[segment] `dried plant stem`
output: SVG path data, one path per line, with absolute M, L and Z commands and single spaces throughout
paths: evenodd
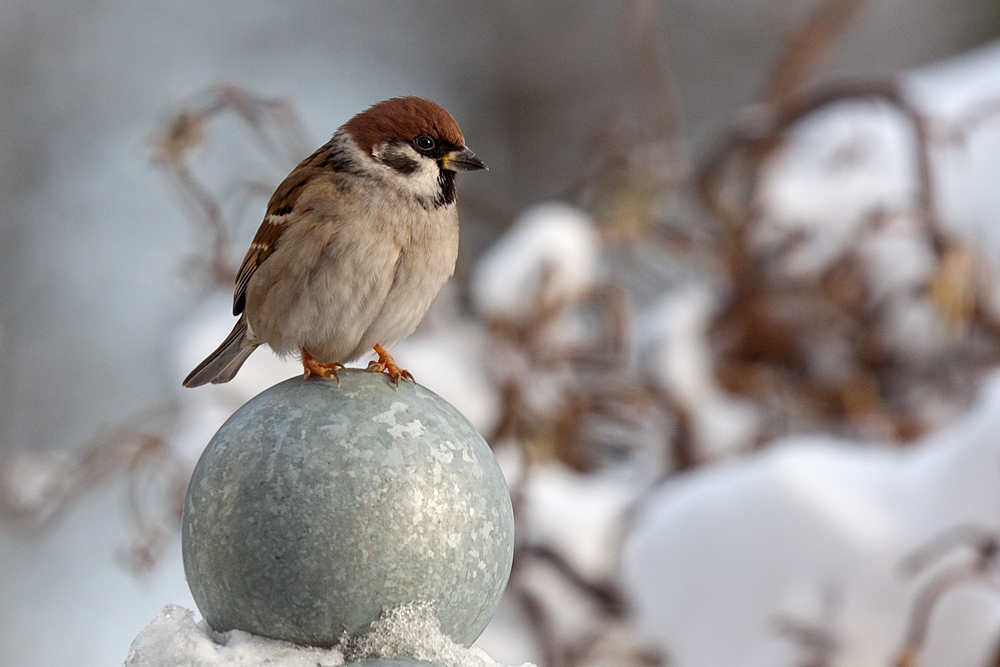
M 944 133 L 944 137 L 947 141 L 964 144 L 970 135 L 991 121 L 995 121 L 1000 115 L 1000 99 L 988 99 L 977 104 L 953 121 Z
M 708 210 L 727 223 L 727 227 L 741 229 L 749 223 L 755 194 L 764 160 L 769 151 L 792 125 L 818 110 L 839 102 L 864 101 L 882 102 L 897 110 L 910 122 L 914 135 L 914 157 L 917 175 L 917 207 L 919 215 L 937 250 L 943 251 L 947 244 L 937 220 L 929 141 L 928 123 L 924 117 L 904 96 L 896 83 L 891 82 L 845 82 L 829 85 L 789 100 L 778 109 L 760 114 L 755 124 L 732 127 L 718 148 L 704 164 L 697 175 L 697 187 L 700 198 Z M 719 197 L 727 171 L 739 158 L 747 171 L 748 190 L 744 193 L 742 212 L 735 214 L 725 206 Z
M 297 114 L 289 103 L 281 99 L 260 97 L 236 85 L 222 84 L 197 95 L 190 105 L 178 113 L 158 131 L 154 140 L 155 152 L 152 161 L 166 171 L 178 198 L 198 227 L 198 232 L 208 238 L 210 247 L 209 274 L 213 282 L 219 285 L 232 284 L 237 269 L 227 257 L 231 217 L 224 214 L 219 195 L 212 192 L 194 175 L 191 166 L 192 154 L 207 142 L 209 122 L 220 113 L 229 111 L 240 119 L 260 150 L 280 166 L 291 167 L 308 154 L 308 139 Z M 243 191 L 247 196 L 262 193 L 265 198 L 272 188 L 260 184 L 243 182 Z
M 680 147 L 684 140 L 683 113 L 676 84 L 669 65 L 668 54 L 662 39 L 660 15 L 660 2 L 656 0 L 622 0 L 623 43 L 640 98 L 643 120 L 651 139 Z
M 829 0 L 823 4 L 806 22 L 790 42 L 773 72 L 763 101 L 774 108 L 780 108 L 800 93 L 809 77 L 814 73 L 823 59 L 842 38 L 851 21 L 863 10 L 869 0 Z
M 20 530 L 36 532 L 49 526 L 60 517 L 79 499 L 118 473 L 134 471 L 149 463 L 151 452 L 161 452 L 167 445 L 153 426 L 157 423 L 170 418 L 174 411 L 172 407 L 134 420 L 86 444 L 81 453 L 54 468 L 51 476 L 38 498 L 29 504 L 5 485 L 0 485 L 0 517 L 10 526 Z
M 933 611 L 943 596 L 957 587 L 969 583 L 976 583 L 989 585 L 996 590 L 999 584 L 1000 566 L 997 560 L 1000 550 L 1000 538 L 986 529 L 973 525 L 959 525 L 941 534 L 903 561 L 901 568 L 906 572 L 914 574 L 931 567 L 958 549 L 969 548 L 973 550 L 973 558 L 948 564 L 934 572 L 919 588 L 912 606 L 903 645 L 895 660 L 895 667 L 914 667 L 925 643 Z
M 226 252 L 228 245 L 228 231 L 218 202 L 201 184 L 192 174 L 185 163 L 173 163 L 166 167 L 175 190 L 188 209 L 190 217 L 195 220 L 204 236 L 210 240 L 209 273 L 214 283 L 221 284 L 229 284 L 235 280 L 236 268 L 228 259 Z

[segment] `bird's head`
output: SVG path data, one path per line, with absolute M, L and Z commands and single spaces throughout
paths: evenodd
M 418 197 L 430 199 L 436 205 L 447 205 L 455 202 L 454 177 L 456 172 L 485 169 L 486 165 L 466 146 L 464 137 L 455 119 L 444 108 L 429 100 L 413 96 L 394 98 L 375 104 L 346 123 L 342 128 L 353 140 L 360 152 L 372 161 L 385 178 Z

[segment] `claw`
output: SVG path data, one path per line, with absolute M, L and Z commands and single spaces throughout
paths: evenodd
M 340 387 L 340 381 L 336 371 L 345 367 L 341 364 L 336 362 L 328 363 L 320 363 L 303 347 L 301 351 L 304 370 L 304 379 L 306 380 L 314 376 L 321 377 L 327 379 L 335 379 Z
M 397 389 L 401 378 L 415 383 L 413 376 L 407 371 L 398 367 L 391 356 L 385 350 L 381 345 L 376 344 L 373 348 L 380 358 L 376 361 L 370 362 L 367 370 L 374 372 L 386 372 L 392 380 Z

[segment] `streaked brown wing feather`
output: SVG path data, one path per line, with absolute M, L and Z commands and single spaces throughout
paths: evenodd
M 244 311 L 246 302 L 246 291 L 250 280 L 257 269 L 275 250 L 282 233 L 295 219 L 295 205 L 305 186 L 323 169 L 324 146 L 297 166 L 278 187 L 270 199 L 264 219 L 247 251 L 236 277 L 233 306 L 233 315 L 239 315 Z
M 237 276 L 234 295 L 233 314 L 238 315 L 244 311 L 247 287 L 250 279 L 256 270 L 270 255 L 274 250 L 282 232 L 287 225 L 286 221 L 275 224 L 273 216 L 268 215 L 258 230 L 242 263 Z

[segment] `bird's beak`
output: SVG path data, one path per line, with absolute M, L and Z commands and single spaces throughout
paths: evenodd
M 468 148 L 463 146 L 462 149 L 453 151 L 441 158 L 440 168 L 457 172 L 462 171 L 470 171 L 482 169 L 488 169 L 484 163 Z

